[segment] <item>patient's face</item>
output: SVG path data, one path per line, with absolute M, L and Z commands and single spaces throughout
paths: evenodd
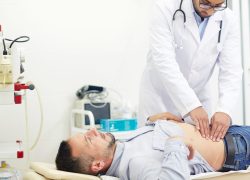
M 85 133 L 81 133 L 77 134 L 69 139 L 68 141 L 72 149 L 72 154 L 74 157 L 78 157 L 82 154 L 89 155 L 97 159 L 100 158 L 104 158 L 110 156 L 110 154 L 114 148 L 115 144 L 115 139 L 113 135 L 109 133 L 103 133 L 99 132 L 95 129 L 91 129 Z

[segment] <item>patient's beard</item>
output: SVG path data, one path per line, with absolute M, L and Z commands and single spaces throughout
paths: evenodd
M 109 133 L 106 134 L 111 138 L 111 140 L 108 145 L 106 149 L 105 149 L 103 153 L 104 157 L 105 158 L 109 158 L 113 155 L 112 154 L 115 144 L 116 140 L 113 134 Z
M 111 138 L 111 142 L 110 140 L 108 147 L 109 148 L 113 147 L 114 143 L 115 145 L 116 140 L 113 134 L 109 133 L 106 134 Z

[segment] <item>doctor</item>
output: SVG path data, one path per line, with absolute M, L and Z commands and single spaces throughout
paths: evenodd
M 237 102 L 240 92 L 242 73 L 240 50 L 240 33 L 238 24 L 231 10 L 227 8 L 227 0 L 154 0 L 154 7 L 150 39 L 150 47 L 147 64 L 143 74 L 140 91 L 139 112 L 139 123 L 143 124 L 146 118 L 153 114 L 161 112 L 171 112 L 187 121 L 191 121 L 201 133 L 204 138 L 210 138 L 215 141 L 218 141 L 224 137 L 231 122 L 231 112 Z M 216 65 L 219 67 L 218 83 L 219 91 L 218 98 L 219 98 L 216 110 L 212 113 L 211 100 L 211 88 L 208 83 L 210 78 L 214 71 Z

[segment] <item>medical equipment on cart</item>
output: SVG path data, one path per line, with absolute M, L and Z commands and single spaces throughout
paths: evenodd
M 25 150 L 21 147 L 22 141 L 18 139 L 14 144 L 8 141 L 16 141 L 12 139 L 8 139 L 8 136 L 1 136 L 4 138 L 0 140 L 0 159 L 3 163 L 1 164 L 7 164 L 6 161 L 8 160 L 14 162 L 10 159 L 21 159 L 26 158 L 29 164 L 29 151 L 33 149 L 36 145 L 40 137 L 42 129 L 43 122 L 43 117 L 40 97 L 36 89 L 38 97 L 41 113 L 41 122 L 38 134 L 34 142 L 31 147 L 29 147 L 28 136 L 28 124 L 27 109 L 26 90 L 34 90 L 35 86 L 29 82 L 24 83 L 24 69 L 23 65 L 25 61 L 24 55 L 22 49 L 16 44 L 23 43 L 29 41 L 29 36 L 21 36 L 13 40 L 4 37 L 3 34 L 2 27 L 0 24 L 0 105 L 5 106 L 3 109 L 11 108 L 17 105 L 24 104 L 25 112 L 25 136 L 26 136 L 23 140 L 25 143 Z M 19 179 L 14 168 L 7 166 L 0 166 L 0 178 L 11 179 Z M 8 124 L 8 118 L 3 120 Z M 8 128 L 11 126 L 2 126 Z M 12 120 L 9 124 L 13 124 Z M 7 132 L 4 129 L 3 133 Z
M 182 14 L 183 16 L 183 18 L 184 28 L 186 24 L 186 15 L 182 8 L 183 0 L 181 0 L 179 7 L 174 13 L 172 19 L 172 21 L 173 25 L 176 18 L 176 15 L 178 12 Z M 204 9 L 208 9 L 212 8 L 216 11 L 220 11 L 225 9 L 226 7 L 227 9 L 227 0 L 226 1 L 226 2 L 224 6 L 213 6 L 209 4 L 206 4 L 200 3 L 200 8 Z M 220 23 L 219 27 L 220 27 L 218 35 L 217 48 L 217 49 L 219 53 L 222 49 L 221 40 L 221 36 L 223 24 L 223 22 L 221 19 Z M 175 43 L 175 47 L 179 49 L 183 49 L 182 42 L 179 46 L 177 43 Z
M 34 89 L 34 85 L 30 83 L 22 83 L 23 77 L 22 75 L 24 71 L 23 64 L 25 62 L 25 58 L 23 54 L 21 49 L 14 45 L 17 43 L 21 43 L 29 41 L 29 37 L 25 36 L 21 36 L 13 40 L 5 38 L 4 38 L 1 26 L 0 24 L 0 41 L 1 39 L 0 46 L 0 100 L 0 105 L 21 104 L 22 102 L 23 90 L 29 89 L 32 90 Z
M 14 143 L 15 142 L 1 142 L 0 145 L 0 157 L 1 161 L 0 168 L 0 179 L 11 180 L 16 180 L 20 179 L 20 172 L 16 169 L 12 167 L 9 166 L 5 160 L 10 159 L 21 159 L 24 157 L 24 153 L 22 147 L 22 141 L 18 140 Z
M 25 36 L 21 36 L 13 40 L 4 37 L 3 34 L 2 27 L 0 24 L 0 105 L 4 106 L 5 105 L 9 105 L 22 104 L 22 99 L 25 94 L 25 89 L 34 90 L 34 85 L 30 83 L 23 83 L 24 75 L 23 76 L 24 70 L 23 64 L 25 60 L 22 50 L 15 45 L 18 43 L 23 43 L 29 41 L 29 37 Z M 24 151 L 22 148 L 22 140 L 16 140 L 16 142 L 4 142 L 2 139 L 0 142 L 0 161 L 2 162 L 0 168 L 0 178 L 9 179 L 19 179 L 18 172 L 15 168 L 8 166 L 6 162 L 7 160 L 16 159 L 24 159 Z M 27 152 L 25 156 L 29 153 Z
M 100 119 L 109 119 L 111 116 L 111 110 L 110 103 L 108 100 L 108 94 L 107 90 L 103 87 L 94 85 L 85 85 L 76 92 L 76 95 L 78 98 L 75 103 L 75 108 L 72 113 L 74 113 L 74 125 L 79 128 L 83 128 L 88 129 L 95 126 L 95 125 L 99 127 L 96 128 L 100 128 Z M 81 112 L 77 114 L 77 110 L 81 110 Z
M 72 135 L 78 132 L 82 132 L 94 127 L 101 131 L 101 123 L 102 125 L 102 130 L 104 131 L 115 132 L 113 131 L 119 132 L 135 130 L 137 127 L 137 119 L 135 118 L 135 114 L 133 110 L 125 103 L 121 95 L 116 91 L 110 88 L 105 88 L 100 86 L 92 85 L 86 85 L 79 89 L 76 94 L 78 98 L 75 103 L 75 106 L 71 113 L 70 127 L 71 135 Z

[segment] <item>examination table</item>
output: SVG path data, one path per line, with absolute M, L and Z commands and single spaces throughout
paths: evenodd
M 67 172 L 56 170 L 55 165 L 46 163 L 37 162 L 33 162 L 30 166 L 31 170 L 25 174 L 23 179 L 26 180 L 118 180 L 120 179 L 114 177 L 108 176 L 99 176 L 101 177 L 94 176 Z M 202 179 L 209 180 L 237 180 L 235 179 L 244 180 L 250 180 L 250 168 L 247 169 L 249 170 L 239 171 L 234 171 L 223 173 L 217 172 L 205 173 L 192 176 L 191 177 L 192 180 L 198 180 Z

